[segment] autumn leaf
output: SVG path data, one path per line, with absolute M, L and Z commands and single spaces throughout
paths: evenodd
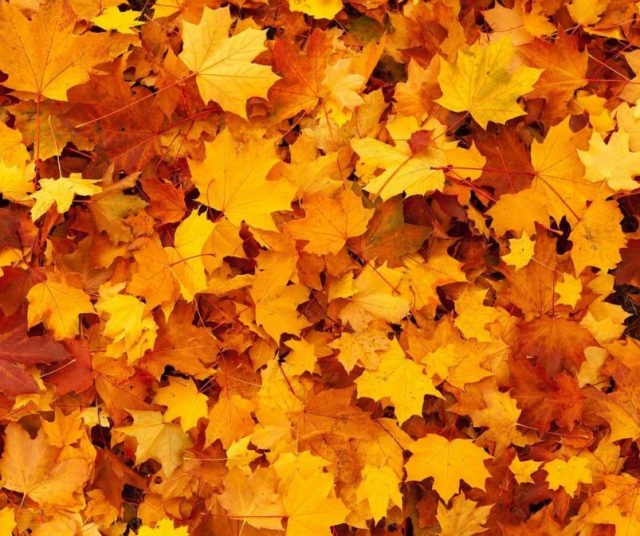
M 194 183 L 200 192 L 199 200 L 204 204 L 221 211 L 234 225 L 240 225 L 244 221 L 250 225 L 269 230 L 276 230 L 271 214 L 279 210 L 288 210 L 293 196 L 293 187 L 285 183 L 267 180 L 268 172 L 278 160 L 276 156 L 273 144 L 266 140 L 252 139 L 244 146 L 238 145 L 228 130 L 223 130 L 213 142 L 206 144 L 206 156 L 203 162 L 189 161 Z
M 309 242 L 304 248 L 311 253 L 323 254 L 330 253 L 336 254 L 343 246 L 348 238 L 362 235 L 367 229 L 367 225 L 372 216 L 372 211 L 364 208 L 361 201 L 356 194 L 349 190 L 344 190 L 334 199 L 319 195 L 311 196 L 304 202 L 305 218 L 289 223 L 288 228 L 296 239 L 306 240 Z
M 457 112 L 468 111 L 481 127 L 486 128 L 489 121 L 502 123 L 525 112 L 516 102 L 519 97 L 528 93 L 533 89 L 533 85 L 539 78 L 542 70 L 523 66 L 511 72 L 509 68 L 514 49 L 506 37 L 491 42 L 484 46 L 477 44 L 459 51 L 455 64 L 441 63 L 438 81 L 444 95 L 435 101 L 447 109 Z
M 180 57 L 184 62 L 196 75 L 196 80 L 203 100 L 216 102 L 224 109 L 245 117 L 246 100 L 251 96 L 266 97 L 268 90 L 278 78 L 268 66 L 260 65 L 251 62 L 265 49 L 264 44 L 265 34 L 259 30 L 248 28 L 228 38 L 228 32 L 232 22 L 231 16 L 228 8 L 212 9 L 206 8 L 198 25 L 183 21 L 183 31 L 184 47 Z
M 73 201 L 75 195 L 90 196 L 101 191 L 100 187 L 94 184 L 95 181 L 85 180 L 75 174 L 69 177 L 62 177 L 58 179 L 42 179 L 39 181 L 40 189 L 29 197 L 36 200 L 31 210 L 31 216 L 34 221 L 38 219 L 55 204 L 58 213 L 62 214 L 69 210 Z
M 77 494 L 89 478 L 89 459 L 85 458 L 78 449 L 71 449 L 67 456 L 58 458 L 60 450 L 48 445 L 44 432 L 39 432 L 33 440 L 27 432 L 17 424 L 13 424 L 8 427 L 6 434 L 6 442 L 0 468 L 4 488 L 24 494 L 40 504 L 71 506 L 78 503 Z
M 0 70 L 4 71 L 9 77 L 7 84 L 11 88 L 34 96 L 66 101 L 69 88 L 87 81 L 90 73 L 94 67 L 109 60 L 124 51 L 128 45 L 128 40 L 115 36 L 88 32 L 82 35 L 73 34 L 76 17 L 68 1 L 48 1 L 29 19 L 13 4 L 5 3 L 0 10 L 2 52 L 0 56 Z
M 53 336 L 57 340 L 72 338 L 78 334 L 78 315 L 96 312 L 87 294 L 81 289 L 69 284 L 62 275 L 53 273 L 48 275 L 46 280 L 33 286 L 26 296 L 29 303 L 28 314 L 28 324 L 30 328 L 38 323 L 43 322 L 45 326 L 53 332 Z
M 166 475 L 170 476 L 173 472 L 182 462 L 183 452 L 192 445 L 191 441 L 178 425 L 165 423 L 161 412 L 129 410 L 134 420 L 132 425 L 118 428 L 119 437 L 130 436 L 135 438 L 137 442 L 136 455 L 136 463 L 141 463 L 152 458 L 160 462 Z
M 437 518 L 442 530 L 441 534 L 448 536 L 472 536 L 480 533 L 484 530 L 483 526 L 486 521 L 489 514 L 490 506 L 479 506 L 476 502 L 465 499 L 464 494 L 459 494 L 453 498 L 450 509 L 446 509 L 443 503 L 438 504 Z
M 454 439 L 450 441 L 445 437 L 434 434 L 428 434 L 410 446 L 411 457 L 405 466 L 407 472 L 408 480 L 423 480 L 430 477 L 434 478 L 433 488 L 444 501 L 448 502 L 451 497 L 458 492 L 461 479 L 474 487 L 485 489 L 485 479 L 489 477 L 489 473 L 484 465 L 484 461 L 492 458 L 484 450 L 477 446 L 469 439 Z
M 286 515 L 286 536 L 305 536 L 330 534 L 330 526 L 340 524 L 344 521 L 348 511 L 340 499 L 328 497 L 329 492 L 332 487 L 332 478 L 330 474 L 318 472 L 305 479 L 298 475 L 294 476 L 284 495 L 283 502 Z

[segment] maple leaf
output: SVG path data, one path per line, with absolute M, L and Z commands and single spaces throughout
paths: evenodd
M 207 157 L 201 162 L 190 160 L 189 164 L 194 182 L 200 193 L 199 200 L 205 205 L 222 211 L 232 224 L 239 225 L 244 221 L 249 224 L 266 230 L 276 230 L 271 214 L 280 210 L 288 210 L 294 193 L 293 186 L 277 181 L 268 181 L 267 175 L 278 159 L 275 153 L 273 144 L 267 140 L 253 138 L 244 145 L 237 143 L 226 128 L 210 143 L 205 143 Z
M 597 198 L 589 207 L 580 221 L 575 227 L 572 233 L 573 246 L 571 251 L 571 255 L 577 275 L 581 273 L 586 266 L 594 266 L 603 270 L 611 269 L 621 260 L 620 249 L 626 245 L 626 238 L 619 224 L 622 215 L 615 202 Z
M 523 66 L 511 72 L 509 66 L 514 50 L 508 38 L 491 41 L 485 46 L 477 43 L 466 49 L 460 50 L 455 64 L 441 63 L 438 81 L 443 93 L 442 97 L 436 100 L 440 105 L 454 112 L 468 111 L 481 127 L 486 128 L 489 121 L 504 123 L 509 119 L 525 114 L 524 110 L 517 103 L 518 98 L 530 92 L 543 70 Z
M 497 318 L 499 314 L 495 308 L 483 305 L 487 291 L 471 289 L 464 292 L 456 302 L 456 310 L 459 311 L 454 323 L 456 326 L 466 338 L 474 338 L 481 342 L 490 342 L 491 336 L 486 326 Z
M 400 423 L 404 422 L 412 415 L 421 415 L 424 396 L 429 395 L 437 397 L 442 396 L 425 372 L 423 367 L 405 356 L 397 341 L 392 341 L 391 347 L 380 355 L 380 363 L 376 370 L 366 370 L 356 381 L 359 396 L 371 398 L 377 400 L 388 397 L 394 405 L 396 414 Z
M 134 295 L 145 298 L 147 304 L 152 307 L 165 303 L 174 303 L 179 294 L 179 287 L 174 275 L 173 268 L 168 252 L 156 241 L 152 239 L 147 239 L 132 253 L 136 263 L 132 266 L 132 274 L 127 286 L 127 291 Z
M 230 393 L 225 390 L 218 401 L 211 409 L 208 415 L 208 422 L 205 433 L 205 444 L 208 445 L 219 439 L 226 449 L 230 444 L 244 436 L 249 434 L 255 427 L 255 422 L 251 414 L 256 406 L 254 402 L 234 393 Z
M 612 525 L 616 526 L 616 534 L 632 534 L 640 528 L 640 512 L 636 504 L 640 487 L 637 479 L 627 473 L 623 473 L 619 475 L 607 475 L 604 479 L 605 487 L 590 497 L 587 504 L 591 510 L 584 513 L 577 519 L 575 524 L 579 527 L 582 520 L 592 523 Z
M 73 201 L 75 195 L 90 196 L 101 191 L 100 187 L 95 185 L 95 181 L 83 179 L 79 174 L 73 174 L 69 177 L 62 177 L 58 179 L 40 179 L 39 184 L 40 189 L 29 196 L 36 201 L 31 210 L 31 216 L 34 221 L 38 220 L 45 212 L 55 204 L 59 214 L 62 214 L 69 210 Z
M 461 479 L 474 487 L 485 489 L 485 481 L 490 475 L 484 465 L 484 461 L 493 458 L 469 439 L 454 439 L 450 441 L 444 437 L 436 434 L 428 434 L 424 437 L 419 439 L 408 448 L 413 454 L 405 465 L 408 480 L 423 480 L 430 477 L 434 478 L 433 488 L 445 502 L 458 492 Z
M 629 152 L 629 135 L 621 130 L 612 134 L 606 145 L 599 133 L 594 131 L 591 137 L 588 151 L 579 151 L 579 156 L 585 167 L 585 178 L 593 182 L 606 181 L 608 186 L 614 190 L 632 190 L 638 187 L 638 183 L 632 178 L 640 173 L 640 154 Z M 610 163 L 614 158 L 616 162 L 615 174 L 611 168 Z
M 140 16 L 141 12 L 133 10 L 120 11 L 117 6 L 109 6 L 98 15 L 91 18 L 91 22 L 100 27 L 106 30 L 115 30 L 120 33 L 125 34 L 135 34 L 134 27 L 142 25 L 142 21 L 135 20 Z
M 442 149 L 434 144 L 428 145 L 424 150 L 414 154 L 409 144 L 405 139 L 409 138 L 413 130 L 418 130 L 418 123 L 412 118 L 397 127 L 396 145 L 392 146 L 372 138 L 356 139 L 352 140 L 351 145 L 360 158 L 359 165 L 359 175 L 369 179 L 364 189 L 386 200 L 403 192 L 409 195 L 417 194 L 421 195 L 434 190 L 441 190 L 444 185 L 444 173 L 442 169 L 446 164 L 446 157 Z M 432 137 L 436 138 L 442 127 L 436 121 L 431 125 L 435 132 Z M 380 174 L 374 174 L 377 169 L 385 170 Z
M 564 371 L 551 377 L 540 367 L 535 367 L 526 360 L 513 360 L 509 365 L 512 377 L 513 395 L 523 410 L 523 421 L 543 430 L 547 429 L 553 420 L 570 429 L 581 419 L 583 396 L 574 377 Z
M 246 118 L 246 102 L 249 97 L 255 96 L 265 98 L 268 90 L 278 79 L 269 66 L 255 64 L 251 62 L 264 50 L 265 33 L 256 29 L 248 28 L 228 38 L 228 32 L 232 22 L 229 8 L 211 9 L 206 7 L 198 25 L 183 21 L 183 49 L 179 57 L 196 75 L 196 80 L 203 100 L 216 102 L 224 109 Z
M 455 496 L 451 502 L 451 508 L 447 509 L 441 501 L 438 505 L 437 518 L 441 528 L 441 534 L 444 536 L 472 536 L 485 531 L 483 526 L 486 522 L 492 506 L 479 506 L 476 502 L 465 499 L 464 494 L 460 494 Z
M 278 478 L 273 468 L 259 468 L 249 475 L 237 468 L 230 470 L 224 481 L 225 491 L 220 497 L 221 504 L 233 518 L 238 519 L 249 525 L 259 529 L 282 530 L 282 519 L 286 516 L 282 498 L 277 492 Z
M 495 442 L 495 455 L 499 456 L 510 444 L 521 445 L 526 441 L 517 425 L 522 411 L 517 407 L 516 400 L 511 397 L 508 393 L 504 393 L 497 391 L 491 391 L 483 395 L 486 406 L 485 408 L 471 412 L 475 425 L 487 426 L 487 430 L 482 436 L 483 440 L 489 440 Z
M 140 463 L 153 458 L 162 464 L 163 471 L 166 476 L 170 476 L 182 462 L 183 451 L 192 446 L 191 438 L 182 431 L 179 425 L 164 422 L 163 414 L 155 411 L 141 411 L 132 409 L 128 411 L 134 419 L 133 425 L 115 428 L 116 437 L 131 436 L 137 439 L 136 458 L 136 463 Z
M 525 231 L 519 239 L 510 239 L 509 242 L 510 253 L 501 257 L 507 263 L 514 266 L 517 271 L 527 265 L 532 260 L 534 253 L 535 242 L 531 239 Z
M 90 71 L 97 65 L 107 61 L 124 51 L 129 44 L 129 39 L 105 34 L 91 33 L 76 36 L 73 32 L 76 21 L 75 14 L 66 0 L 45 2 L 29 21 L 16 5 L 5 2 L 0 8 L 0 40 L 1 44 L 0 69 L 8 75 L 9 79 L 6 84 L 12 89 L 56 100 L 67 101 L 67 89 L 89 80 Z
M 164 415 L 166 422 L 170 422 L 179 417 L 182 429 L 186 432 L 197 425 L 199 419 L 207 416 L 207 397 L 198 391 L 196 385 L 191 381 L 178 378 L 170 378 L 168 386 L 159 389 L 154 400 L 155 403 L 167 406 L 167 409 Z
M 29 328 L 41 322 L 53 332 L 53 337 L 57 340 L 72 338 L 78 334 L 78 316 L 82 314 L 95 313 L 94 308 L 87 294 L 81 289 L 69 284 L 62 274 L 51 273 L 47 276 L 46 280 L 36 284 L 29 291 L 26 296 L 29 303 L 28 312 L 28 323 Z
M 547 481 L 550 489 L 555 490 L 561 487 L 571 496 L 575 495 L 579 483 L 591 484 L 592 480 L 592 476 L 586 459 L 573 456 L 568 460 L 554 459 L 544 464 L 543 468 L 547 473 Z
M 204 291 L 207 287 L 207 280 L 203 258 L 203 249 L 214 229 L 214 225 L 207 217 L 206 213 L 200 214 L 194 211 L 180 223 L 176 230 L 173 248 L 166 248 L 170 262 L 168 264 L 179 282 L 182 295 L 186 300 L 191 301 L 197 293 Z
M 350 190 L 343 190 L 338 194 L 337 199 L 328 198 L 319 194 L 308 197 L 303 204 L 305 215 L 304 219 L 292 221 L 287 227 L 295 238 L 308 241 L 305 250 L 311 253 L 322 254 L 331 253 L 336 254 L 344 245 L 348 238 L 362 235 L 367 229 L 367 224 L 373 215 L 372 210 L 363 208 L 360 198 Z
M 341 313 L 344 318 L 350 322 L 355 329 L 359 329 L 370 322 L 374 318 L 378 318 L 393 322 L 398 322 L 407 314 L 410 308 L 408 300 L 397 292 L 396 288 L 400 286 L 403 275 L 399 270 L 395 270 L 383 264 L 375 270 L 368 264 L 363 271 L 353 280 L 353 291 L 349 298 L 349 302 Z
M 567 104 L 573 97 L 575 91 L 588 83 L 586 77 L 588 62 L 588 54 L 586 50 L 579 51 L 579 40 L 565 32 L 559 32 L 556 41 L 549 42 L 538 39 L 526 44 L 518 49 L 532 66 L 544 69 L 533 90 L 529 96 L 533 98 L 545 98 L 549 104 L 546 108 L 547 113 L 562 117 L 567 113 Z
M 402 495 L 399 488 L 398 476 L 392 468 L 388 466 L 378 467 L 366 464 L 362 472 L 362 480 L 357 492 L 359 500 L 367 500 L 370 506 L 374 521 L 377 521 L 386 516 L 390 504 L 400 507 L 402 506 Z
M 340 499 L 329 497 L 330 492 L 333 487 L 333 477 L 327 473 L 316 472 L 305 479 L 299 475 L 295 475 L 287 488 L 283 498 L 284 509 L 286 514 L 286 536 L 305 536 L 328 535 L 332 532 L 328 529 L 333 525 L 344 523 L 348 510 Z
M 399 197 L 393 197 L 379 206 L 370 221 L 366 234 L 357 239 L 352 239 L 353 249 L 366 259 L 373 259 L 377 257 L 386 259 L 390 262 L 395 259 L 402 257 L 419 249 L 420 245 L 424 242 L 430 233 L 430 229 L 425 226 L 411 224 L 405 221 L 403 202 Z
M 513 473 L 516 480 L 519 484 L 526 483 L 535 483 L 531 476 L 534 473 L 539 469 L 543 462 L 532 460 L 521 461 L 518 457 L 515 457 L 509 466 L 510 471 Z
M 277 40 L 273 49 L 275 70 L 283 75 L 282 79 L 278 80 L 269 91 L 269 100 L 272 104 L 277 118 L 291 117 L 304 110 L 313 110 L 326 92 L 321 83 L 327 65 L 330 48 L 330 39 L 321 31 L 317 28 L 310 36 L 306 46 L 305 54 L 301 54 L 296 44 L 288 40 Z
M 71 506 L 78 503 L 76 495 L 89 478 L 89 460 L 82 456 L 78 449 L 74 449 L 64 458 L 58 459 L 58 449 L 48 445 L 44 432 L 39 432 L 33 440 L 20 425 L 13 423 L 7 427 L 5 445 L 0 467 L 0 473 L 5 488 L 24 494 L 40 504 Z

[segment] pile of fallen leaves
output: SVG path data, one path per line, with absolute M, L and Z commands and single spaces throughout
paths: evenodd
M 117 0 L 0 1 L 0 536 L 345 536 L 349 534 L 630 536 L 640 534 L 640 182 L 640 6 L 629 0 L 443 0 L 402 2 L 375 0 L 168 0 L 122 3 Z

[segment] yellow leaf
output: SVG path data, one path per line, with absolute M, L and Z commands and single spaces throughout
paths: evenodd
M 197 293 L 204 291 L 207 287 L 207 280 L 203 258 L 203 250 L 215 227 L 214 223 L 209 220 L 206 213 L 200 214 L 193 210 L 180 224 L 176 230 L 174 240 L 174 247 L 165 249 L 169 255 L 171 268 L 180 285 L 182 296 L 188 301 L 192 301 Z
M 197 425 L 199 419 L 207 417 L 207 396 L 199 392 L 192 379 L 170 378 L 168 386 L 162 387 L 158 390 L 154 400 L 155 403 L 167 406 L 164 416 L 165 422 L 172 422 L 175 418 L 179 418 L 182 429 L 186 432 Z
M 571 256 L 575 268 L 576 276 L 580 274 L 586 266 L 593 266 L 605 271 L 614 268 L 621 259 L 620 251 L 626 244 L 626 239 L 620 224 L 623 216 L 615 201 L 607 201 L 603 199 L 597 199 L 589 207 L 582 218 L 574 228 L 571 234 L 572 245 Z
M 196 73 L 196 82 L 203 100 L 216 102 L 226 111 L 232 112 L 246 118 L 246 102 L 249 97 L 266 97 L 268 90 L 278 78 L 268 66 L 251 63 L 264 50 L 265 32 L 250 27 L 229 38 L 228 34 L 232 21 L 228 6 L 215 10 L 205 7 L 202 18 L 197 25 L 183 20 L 183 48 L 180 57 L 190 70 Z
M 83 457 L 79 449 L 74 449 L 67 458 L 62 459 L 58 457 L 58 449 L 49 445 L 44 432 L 39 432 L 33 440 L 19 424 L 12 423 L 7 426 L 4 449 L 0 467 L 0 473 L 4 488 L 24 494 L 41 505 L 50 505 L 69 506 L 78 505 L 81 501 L 73 495 L 81 491 L 89 477 L 89 461 Z
M 532 460 L 521 461 L 516 455 L 509 466 L 510 471 L 513 473 L 518 484 L 531 483 L 535 483 L 531 476 L 535 472 L 539 469 L 543 462 Z
M 223 130 L 213 142 L 205 142 L 206 156 L 203 162 L 188 160 L 193 181 L 200 193 L 198 200 L 207 206 L 223 212 L 230 222 L 239 227 L 244 220 L 247 224 L 266 230 L 276 230 L 271 213 L 282 210 L 289 210 L 296 187 L 284 181 L 267 181 L 267 174 L 278 160 L 272 142 L 261 139 L 252 139 L 245 144 L 236 141 L 228 130 Z
M 456 301 L 455 307 L 457 314 L 454 324 L 466 338 L 474 338 L 481 342 L 489 342 L 492 338 L 490 332 L 486 329 L 486 325 L 494 321 L 499 315 L 498 311 L 493 307 L 485 306 L 483 303 L 488 290 L 480 289 L 467 289 Z
M 567 6 L 569 12 L 574 21 L 582 25 L 592 25 L 597 23 L 605 12 L 609 4 L 609 0 L 571 0 Z
M 345 110 L 352 110 L 364 102 L 358 92 L 363 89 L 366 79 L 360 74 L 352 73 L 352 61 L 348 58 L 343 58 L 328 66 L 321 84 L 329 90 L 329 96 L 325 98 L 325 105 L 338 114 Z M 344 120 L 339 120 L 338 123 L 343 124 Z M 313 2 L 318 0 L 309 0 Z
M 589 346 L 584 349 L 585 360 L 582 364 L 577 374 L 578 384 L 581 388 L 588 384 L 594 385 L 594 386 L 606 380 L 606 376 L 600 373 L 600 370 L 607 359 L 609 354 L 605 349 L 595 346 Z
M 584 212 L 588 202 L 597 191 L 598 185 L 585 180 L 584 166 L 579 155 L 580 149 L 586 149 L 590 132 L 587 127 L 575 132 L 571 129 L 570 116 L 559 124 L 550 128 L 542 143 L 534 140 L 531 147 L 531 161 L 536 174 L 532 187 L 543 204 L 543 208 L 548 214 L 544 219 L 537 219 L 540 223 L 547 224 L 549 214 L 560 222 L 564 216 L 572 225 Z M 529 210 L 525 203 L 521 210 Z
M 144 22 L 136 20 L 141 14 L 141 11 L 129 10 L 121 12 L 117 6 L 111 6 L 103 10 L 101 14 L 91 18 L 91 22 L 103 29 L 108 30 L 115 30 L 120 33 L 125 34 L 136 34 L 132 28 L 144 24 Z
M 304 478 L 299 475 L 295 475 L 285 492 L 283 500 L 286 514 L 286 536 L 327 536 L 331 534 L 330 527 L 344 522 L 349 511 L 340 499 L 328 497 L 333 489 L 333 477 L 328 473 L 317 472 L 311 476 Z
M 460 50 L 455 64 L 441 62 L 440 72 L 438 79 L 443 95 L 435 101 L 445 108 L 455 112 L 468 111 L 482 128 L 486 128 L 489 121 L 504 123 L 510 119 L 526 113 L 517 102 L 518 98 L 530 92 L 543 70 L 523 66 L 513 70 L 509 68 L 515 49 L 508 38 L 491 41 L 487 46 L 477 43 L 466 49 Z
M 148 239 L 142 243 L 140 247 L 132 253 L 136 263 L 132 265 L 132 273 L 126 290 L 134 295 L 143 297 L 149 307 L 153 308 L 161 304 L 175 302 L 179 295 L 179 284 L 175 277 L 168 252 L 155 239 Z
M 369 504 L 373 518 L 376 523 L 381 519 L 386 516 L 390 504 L 400 507 L 402 507 L 402 495 L 400 491 L 400 479 L 391 467 L 385 465 L 381 467 L 366 464 L 362 472 L 362 480 L 357 490 L 357 496 L 359 500 L 367 500 Z
M 412 254 L 404 256 L 402 260 L 407 270 L 408 275 L 406 283 L 409 287 L 409 291 L 416 298 L 412 308 L 419 310 L 426 307 L 432 312 L 440 303 L 437 288 L 451 283 L 468 281 L 462 267 L 462 263 L 448 255 L 445 248 L 440 248 L 436 245 L 431 248 L 426 262 L 420 254 Z
M 373 210 L 364 208 L 360 197 L 350 190 L 342 190 L 335 199 L 319 194 L 312 195 L 305 199 L 302 205 L 305 211 L 305 218 L 288 223 L 287 227 L 296 239 L 309 241 L 304 249 L 310 253 L 323 254 L 331 253 L 336 255 L 342 248 L 348 238 L 359 236 L 367 230 L 367 225 L 373 214 Z
M 124 285 L 118 285 L 115 287 L 108 287 L 104 285 L 100 288 L 100 297 L 95 307 L 98 313 L 105 316 L 106 320 L 103 334 L 117 342 L 124 340 L 127 341 L 128 345 L 132 344 L 139 340 L 145 328 L 143 324 L 143 318 L 145 315 L 145 303 L 133 296 L 117 293 Z
M 408 481 L 420 481 L 430 477 L 434 478 L 433 488 L 440 496 L 442 500 L 448 502 L 451 497 L 458 492 L 461 480 L 476 488 L 485 489 L 485 481 L 490 475 L 484 465 L 484 461 L 493 458 L 482 449 L 474 444 L 472 440 L 466 439 L 454 439 L 450 441 L 444 437 L 434 434 L 427 434 L 408 448 L 414 454 L 405 464 Z
M 408 300 L 397 291 L 404 274 L 399 270 L 391 268 L 384 264 L 375 269 L 369 263 L 353 282 L 356 291 L 341 312 L 341 317 L 350 323 L 355 330 L 363 329 L 374 317 L 396 323 L 409 313 L 410 307 Z
M 289 4 L 291 11 L 302 12 L 317 19 L 332 19 L 339 13 L 343 6 L 342 0 L 289 0 Z
M 401 133 L 393 137 L 397 140 L 393 146 L 372 138 L 353 139 L 350 144 L 359 157 L 357 174 L 368 181 L 364 189 L 384 200 L 404 192 L 408 195 L 422 195 L 435 190 L 442 190 L 445 178 L 441 168 L 447 164 L 443 149 L 433 144 L 416 154 L 412 153 L 408 140 L 412 133 L 420 128 L 415 118 L 407 118 Z M 431 137 L 438 140 L 444 130 L 438 121 L 432 120 L 423 129 L 435 129 Z M 444 148 L 452 148 L 455 144 L 443 142 Z M 380 169 L 385 170 L 381 173 L 376 172 Z
M 261 255 L 258 272 L 255 278 L 251 294 L 255 304 L 255 320 L 275 341 L 279 341 L 280 337 L 283 333 L 298 334 L 300 330 L 309 324 L 305 317 L 297 310 L 298 306 L 309 298 L 309 290 L 306 286 L 298 284 L 288 284 L 294 268 L 295 258 L 289 254 L 270 253 Z
M 421 415 L 425 395 L 429 395 L 442 398 L 441 393 L 434 386 L 430 377 L 425 374 L 424 367 L 412 360 L 405 357 L 404 352 L 396 340 L 392 340 L 390 349 L 381 354 L 381 360 L 377 370 L 366 370 L 356 381 L 359 397 L 367 397 L 377 401 L 389 397 L 395 408 L 395 412 L 399 422 L 403 423 L 413 415 Z
M 453 498 L 449 510 L 441 501 L 438 505 L 437 518 L 441 528 L 440 536 L 472 536 L 482 533 L 486 530 L 483 526 L 486 522 L 492 505 L 482 506 L 478 506 L 477 502 L 467 500 L 462 493 Z
M 347 372 L 351 372 L 356 364 L 360 364 L 366 368 L 375 368 L 374 363 L 377 365 L 380 359 L 379 353 L 389 348 L 390 342 L 383 330 L 371 328 L 360 330 L 354 333 L 345 332 L 337 339 L 330 344 L 331 347 L 340 350 L 337 358 Z
M 281 335 L 285 333 L 298 334 L 302 328 L 310 324 L 296 308 L 309 298 L 309 290 L 306 286 L 294 284 L 286 286 L 256 301 L 256 321 L 275 341 L 279 341 Z
M 582 283 L 580 279 L 563 272 L 561 280 L 556 282 L 555 291 L 559 297 L 556 303 L 568 305 L 574 308 L 581 296 L 582 290 Z
M 503 261 L 510 265 L 514 266 L 517 271 L 527 265 L 532 260 L 534 253 L 535 241 L 533 241 L 525 231 L 520 238 L 514 239 L 509 239 L 509 243 L 510 253 L 506 255 L 502 256 Z
M 7 506 L 0 510 L 0 536 L 12 536 L 14 530 L 16 526 L 16 521 L 15 517 L 14 510 Z
M 78 333 L 78 315 L 95 312 L 88 295 L 84 293 L 82 289 L 69 285 L 61 274 L 48 274 L 46 280 L 33 286 L 26 295 L 29 303 L 28 312 L 28 325 L 31 327 L 41 322 L 53 333 L 54 338 L 58 340 L 75 337 Z
M 626 472 L 619 475 L 608 475 L 604 477 L 605 487 L 590 497 L 587 503 L 588 508 L 584 511 L 585 521 L 590 523 L 614 525 L 616 535 L 632 535 L 640 533 L 640 505 L 637 499 L 640 492 L 640 481 Z
M 55 204 L 59 214 L 63 214 L 69 210 L 73 201 L 75 195 L 90 196 L 101 191 L 100 187 L 94 184 L 98 181 L 83 179 L 80 174 L 71 174 L 71 177 L 62 177 L 58 179 L 40 179 L 39 184 L 40 189 L 29 196 L 36 201 L 31 210 L 31 217 L 34 222 L 37 220 Z
M 246 474 L 250 474 L 252 470 L 250 464 L 256 459 L 260 457 L 260 453 L 253 449 L 248 448 L 251 441 L 251 436 L 245 436 L 232 443 L 226 450 L 226 465 L 228 469 L 238 468 Z
M 283 370 L 292 376 L 299 376 L 303 374 L 307 371 L 313 373 L 316 367 L 317 362 L 316 349 L 314 344 L 304 339 L 300 340 L 291 339 L 284 344 L 292 350 L 286 356 L 286 361 L 283 365 Z
M 475 426 L 484 426 L 488 428 L 481 436 L 483 441 L 488 440 L 495 442 L 494 456 L 500 456 L 510 444 L 521 446 L 525 444 L 524 437 L 517 425 L 522 411 L 517 406 L 516 401 L 509 394 L 498 391 L 488 391 L 482 395 L 487 407 L 482 409 L 470 412 Z
M 138 530 L 138 536 L 190 536 L 187 527 L 183 527 L 175 528 L 174 524 L 171 520 L 164 518 L 157 522 L 155 527 L 143 526 Z
M 591 138 L 588 151 L 579 151 L 579 156 L 585 167 L 585 178 L 590 181 L 595 182 L 605 181 L 613 191 L 636 189 L 640 184 L 634 180 L 634 176 L 640 175 L 640 153 L 629 152 L 629 135 L 622 129 L 612 134 L 606 145 L 600 134 L 594 131 Z
M 444 381 L 463 390 L 466 384 L 478 382 L 484 378 L 492 375 L 491 371 L 482 366 L 491 354 L 495 354 L 493 345 L 474 341 L 458 341 L 454 343 L 446 344 L 427 354 L 422 360 L 427 367 L 428 374 L 437 376 L 440 382 Z
M 544 464 L 543 469 L 548 473 L 547 480 L 550 490 L 556 490 L 562 487 L 570 496 L 574 496 L 580 483 L 590 484 L 592 481 L 592 476 L 589 467 L 588 460 L 577 456 L 573 456 L 567 461 L 557 458 Z
M 18 202 L 26 201 L 33 191 L 34 185 L 35 168 L 32 164 L 26 165 L 20 165 L 8 164 L 4 161 L 0 159 L 0 175 L 2 179 L 0 182 L 0 192 L 5 199 Z
M 255 426 L 255 422 L 251 414 L 255 408 L 254 402 L 234 393 L 230 394 L 226 389 L 221 394 L 218 401 L 212 408 L 208 416 L 208 422 L 205 433 L 205 446 L 209 445 L 218 439 L 220 440 L 224 448 L 228 448 L 230 444 L 242 437 L 250 434 Z
M 136 463 L 140 464 L 149 459 L 154 459 L 161 463 L 164 474 L 169 477 L 182 462 L 183 451 L 192 446 L 189 436 L 183 432 L 179 425 L 164 422 L 163 413 L 151 411 L 128 410 L 134 420 L 133 425 L 114 428 L 114 443 L 124 435 L 135 437 L 137 441 L 136 456 Z
M 285 515 L 282 499 L 277 492 L 278 479 L 274 469 L 261 467 L 254 472 L 247 475 L 238 468 L 232 468 L 224 479 L 224 492 L 219 497 L 220 504 L 228 513 L 229 517 L 240 521 L 258 529 L 266 529 L 276 531 L 282 531 L 282 520 Z
M 74 28 L 77 22 L 77 17 L 66 0 L 44 2 L 30 20 L 25 17 L 15 3 L 0 3 L 0 70 L 7 74 L 9 78 L 4 84 L 12 89 L 66 102 L 68 89 L 89 80 L 91 71 L 96 65 L 107 61 L 125 50 L 130 42 L 127 38 L 122 39 L 106 34 L 88 32 L 82 35 L 75 35 Z
M 549 203 L 543 194 L 531 188 L 526 188 L 514 194 L 503 194 L 494 205 L 486 213 L 493 218 L 492 226 L 498 235 L 502 236 L 508 231 L 514 231 L 517 236 L 525 232 L 530 236 L 536 233 L 535 223 L 538 222 L 548 226 L 549 216 Z

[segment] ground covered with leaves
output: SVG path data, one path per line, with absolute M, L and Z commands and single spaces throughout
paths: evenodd
M 332 0 L 165 0 L 119 4 L 119 0 L 11 0 L 0 5 L 0 536 L 175 536 L 518 535 L 640 535 L 640 230 L 640 7 L 627 0 L 436 0 L 432 1 Z

